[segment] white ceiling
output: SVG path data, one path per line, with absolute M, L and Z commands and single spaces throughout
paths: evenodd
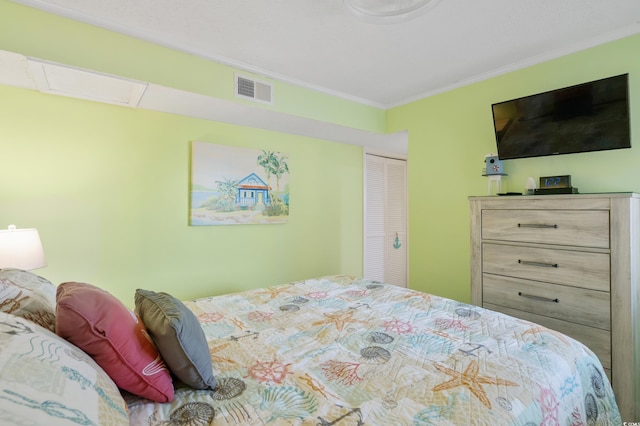
M 390 107 L 605 42 L 640 32 L 640 0 L 441 0 L 427 13 L 409 21 L 391 24 L 373 24 L 358 19 L 345 8 L 342 0 L 13 0 L 19 3 L 35 7 L 263 75 L 384 108 Z

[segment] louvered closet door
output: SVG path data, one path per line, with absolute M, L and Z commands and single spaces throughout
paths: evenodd
M 385 203 L 385 163 L 383 158 L 367 154 L 366 156 L 365 185 L 366 189 L 365 196 L 365 254 L 364 275 L 368 278 L 383 282 L 385 281 L 385 217 L 384 213 Z
M 406 287 L 407 283 L 407 256 L 406 225 L 407 221 L 406 206 L 407 195 L 406 188 L 406 161 L 366 154 L 365 188 L 365 251 L 364 273 L 365 277 Z
M 387 159 L 386 164 L 385 185 L 386 183 L 385 212 L 385 281 L 394 284 L 405 287 L 407 283 L 406 274 L 406 260 L 407 256 L 406 247 L 406 161 L 391 159 Z

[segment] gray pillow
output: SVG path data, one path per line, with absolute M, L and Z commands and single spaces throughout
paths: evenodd
M 212 363 L 206 338 L 203 330 L 194 313 L 185 306 L 181 301 L 166 293 L 137 289 L 135 296 L 135 305 L 137 313 L 143 322 L 166 364 L 175 377 L 184 383 L 196 389 L 215 389 L 216 383 L 212 369 Z

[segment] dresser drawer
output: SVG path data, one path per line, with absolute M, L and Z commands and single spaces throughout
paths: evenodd
M 610 291 L 610 255 L 605 253 L 598 253 L 531 247 L 484 243 L 482 263 L 484 273 L 488 273 L 534 280 L 604 291 Z
M 539 324 L 567 335 L 579 341 L 589 347 L 598 357 L 605 369 L 611 369 L 611 336 L 610 331 L 586 326 L 557 319 L 518 310 L 488 303 L 482 304 L 486 308 Z
M 482 210 L 482 238 L 509 241 L 580 246 L 584 247 L 609 248 L 609 212 L 597 210 L 489 210 Z
M 610 330 L 610 294 L 605 292 L 507 277 L 483 274 L 483 303 L 497 305 L 571 322 L 581 324 L 606 330 Z
M 494 275 L 484 274 L 482 295 L 483 303 L 488 303 L 548 317 L 554 318 L 607 330 L 611 329 L 610 295 L 606 292 L 519 279 Z

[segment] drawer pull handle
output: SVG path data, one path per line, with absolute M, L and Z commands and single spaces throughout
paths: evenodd
M 525 265 L 535 266 L 544 267 L 549 267 L 558 268 L 558 264 L 556 263 L 547 263 L 541 262 L 529 261 L 518 259 L 518 263 Z
M 559 303 L 559 298 L 553 299 L 539 296 L 527 294 L 526 293 L 518 292 L 519 296 L 535 300 L 546 302 L 550 302 Z
M 555 224 L 551 225 L 547 224 L 524 224 L 518 223 L 518 227 L 529 228 L 553 228 L 557 229 L 559 225 Z

